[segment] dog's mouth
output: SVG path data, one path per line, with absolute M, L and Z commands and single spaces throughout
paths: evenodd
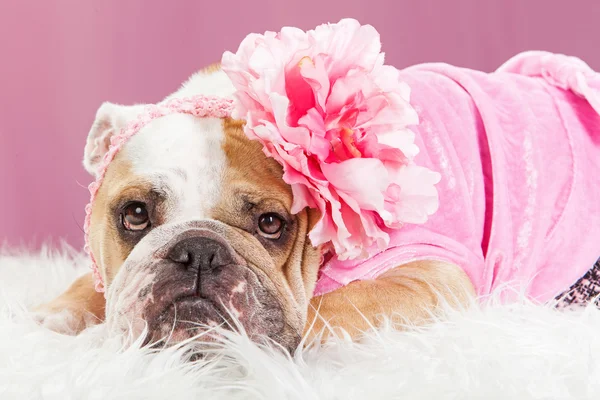
M 174 300 L 166 306 L 156 319 L 156 322 L 192 322 L 198 325 L 202 324 L 201 319 L 206 327 L 215 327 L 220 325 L 225 322 L 230 322 L 227 311 L 220 307 L 213 301 L 207 298 L 201 297 L 193 295 L 182 296 Z
M 285 315 L 279 302 L 274 295 L 264 288 L 257 276 L 247 266 L 231 265 L 224 269 L 198 279 L 194 276 L 180 275 L 159 278 L 160 282 L 154 283 L 154 289 L 148 293 L 155 301 L 144 301 L 143 318 L 147 323 L 149 332 L 146 343 L 158 342 L 172 344 L 196 337 L 200 340 L 213 340 L 217 329 L 237 330 L 241 328 L 253 340 L 262 337 L 267 337 L 277 340 L 286 327 Z
M 149 330 L 145 344 L 151 344 L 155 346 L 160 346 L 178 343 L 197 336 L 203 340 L 209 341 L 214 340 L 218 335 L 215 328 L 231 328 L 232 320 L 224 308 L 208 298 L 191 295 L 184 295 L 164 304 L 161 312 L 155 317 L 147 321 Z

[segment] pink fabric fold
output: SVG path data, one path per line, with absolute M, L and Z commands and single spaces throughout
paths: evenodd
M 441 173 L 442 179 L 438 186 L 440 209 L 422 225 L 407 225 L 391 232 L 389 248 L 364 261 L 341 261 L 334 258 L 323 266 L 315 295 L 327 293 L 353 281 L 373 279 L 390 269 L 410 261 L 432 259 L 454 263 L 465 269 L 480 297 L 504 288 L 504 298 L 509 301 L 515 289 L 524 291 L 532 299 L 545 302 L 567 289 L 591 267 L 600 254 L 600 75 L 578 58 L 544 52 L 526 52 L 513 57 L 496 71 L 490 74 L 443 64 L 421 64 L 400 71 L 399 79 L 411 88 L 411 104 L 419 114 L 419 125 L 410 128 L 416 133 L 415 143 L 421 151 L 415 158 L 416 164 Z

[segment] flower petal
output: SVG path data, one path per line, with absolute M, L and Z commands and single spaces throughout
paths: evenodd
M 386 169 L 379 159 L 369 159 L 355 158 L 336 164 L 330 164 L 322 163 L 321 168 L 326 179 L 335 187 L 337 191 L 343 192 L 349 195 L 359 204 L 361 208 L 368 210 L 376 210 L 383 209 L 383 204 L 384 200 L 383 193 L 389 185 L 389 177 Z

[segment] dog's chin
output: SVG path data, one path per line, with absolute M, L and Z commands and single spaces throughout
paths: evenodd
M 148 320 L 148 333 L 145 343 L 156 347 L 180 343 L 192 339 L 208 343 L 222 338 L 219 334 L 219 329 L 230 329 L 234 326 L 234 322 L 227 312 L 208 299 L 196 296 L 185 296 L 173 300 L 163 305 L 163 310 L 155 318 Z
M 236 266 L 232 265 L 219 272 L 200 277 L 200 290 L 191 283 L 195 278 L 179 275 L 164 276 L 155 283 L 151 295 L 154 301 L 142 301 L 145 305 L 142 312 L 142 318 L 146 321 L 148 329 L 146 344 L 157 346 L 171 345 L 192 339 L 199 343 L 211 343 L 222 338 L 220 334 L 223 329 L 233 331 L 243 332 L 252 340 L 258 342 L 269 339 L 289 350 L 294 350 L 300 339 L 300 335 L 289 327 L 282 306 L 275 295 L 266 289 L 255 274 L 246 266 Z
M 252 340 L 256 342 L 273 341 L 290 352 L 294 352 L 300 341 L 300 336 L 290 334 L 284 316 L 276 310 L 262 308 L 259 304 L 240 310 L 230 310 L 209 299 L 196 296 L 185 296 L 164 305 L 164 309 L 155 319 L 147 321 L 148 333 L 144 343 L 153 347 L 160 347 L 169 346 L 188 341 L 193 341 L 202 348 L 207 349 L 212 348 L 212 344 L 224 341 L 223 330 L 234 331 L 245 334 Z M 246 319 L 245 314 L 253 315 Z

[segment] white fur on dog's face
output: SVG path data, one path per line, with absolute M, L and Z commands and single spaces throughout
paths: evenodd
M 219 200 L 221 186 L 227 162 L 223 148 L 224 134 L 222 120 L 217 118 L 197 118 L 187 114 L 173 114 L 152 121 L 130 140 L 126 147 L 125 153 L 130 162 L 134 174 L 154 183 L 157 189 L 165 192 L 168 202 L 165 219 L 172 222 L 207 218 Z
M 320 258 L 318 251 L 310 245 L 306 236 L 315 217 L 308 210 L 291 216 L 291 188 L 281 180 L 281 167 L 263 154 L 261 146 L 243 136 L 241 123 L 227 119 L 201 118 L 176 113 L 151 121 L 124 146 L 109 166 L 93 207 L 90 234 L 90 244 L 107 286 L 106 320 L 116 329 L 125 329 L 131 322 L 137 334 L 146 323 L 150 330 L 149 340 L 161 340 L 170 335 L 170 341 L 182 340 L 203 330 L 198 325 L 210 326 L 237 319 L 252 337 L 268 336 L 291 349 L 298 343 L 305 322 L 307 305 L 315 285 Z M 133 119 L 139 109 L 104 105 L 109 114 L 98 112 L 101 119 L 94 124 L 85 155 L 102 153 L 94 143 L 106 143 L 94 139 L 110 136 L 107 127 L 115 133 L 118 129 L 105 121 Z M 133 201 L 146 204 L 150 217 L 150 228 L 141 232 L 126 231 L 122 226 L 123 207 Z M 277 239 L 264 237 L 255 227 L 260 216 L 274 212 L 283 218 L 285 228 Z M 192 268 L 172 256 L 182 245 L 201 263 Z M 177 93 L 191 94 L 201 83 L 194 80 Z M 84 164 L 94 166 L 93 159 Z M 119 112 L 119 119 L 111 115 Z

